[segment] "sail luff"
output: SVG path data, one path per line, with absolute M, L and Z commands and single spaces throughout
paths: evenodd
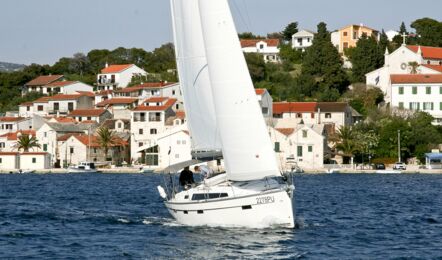
M 182 92 L 184 99 L 184 105 L 187 119 L 192 139 L 192 146 L 194 150 L 221 150 L 221 144 L 217 129 L 212 93 L 207 66 L 201 23 L 199 12 L 198 0 L 171 0 L 173 30 L 178 72 Z
M 279 170 L 277 165 L 276 158 L 265 123 L 254 89 L 244 57 L 227 0 L 199 0 L 200 15 L 209 73 L 215 107 L 215 112 L 219 128 L 228 178 L 234 181 L 242 181 L 260 179 L 266 177 L 279 175 Z

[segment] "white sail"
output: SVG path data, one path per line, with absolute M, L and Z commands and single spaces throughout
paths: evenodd
M 198 0 L 171 0 L 175 48 L 181 89 L 184 99 L 184 103 L 188 124 L 192 139 L 192 146 L 193 150 L 221 150 L 221 145 L 219 135 L 216 130 L 217 128 L 213 100 L 208 71 L 199 12 Z
M 260 179 L 264 177 L 280 175 L 272 145 L 254 89 L 240 44 L 227 0 L 199 0 L 199 4 L 202 28 L 212 90 L 216 116 L 220 134 L 228 179 L 235 181 L 242 181 Z

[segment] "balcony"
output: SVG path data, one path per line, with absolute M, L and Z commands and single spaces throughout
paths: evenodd
M 99 86 L 113 85 L 117 85 L 118 83 L 115 82 L 115 79 L 114 79 L 100 78 L 102 79 L 98 79 L 96 85 Z

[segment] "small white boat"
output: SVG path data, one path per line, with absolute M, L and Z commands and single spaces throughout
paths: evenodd
M 376 173 L 379 174 L 401 174 L 401 171 L 399 170 L 377 170 Z
M 97 171 L 95 165 L 95 163 L 91 162 L 80 162 L 80 164 L 75 166 L 72 166 L 68 168 L 68 173 L 96 173 Z
M 36 172 L 33 170 L 24 170 L 20 169 L 16 172 L 14 173 L 21 174 L 28 174 Z

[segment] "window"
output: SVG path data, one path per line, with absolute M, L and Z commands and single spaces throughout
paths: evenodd
M 46 153 L 47 149 L 47 144 L 43 144 L 43 151 L 45 151 Z
M 44 132 L 44 136 L 46 139 L 47 135 L 47 132 Z
M 70 111 L 74 110 L 74 103 L 73 102 L 69 102 L 68 105 L 68 111 Z
M 262 107 L 262 114 L 267 115 L 268 113 L 268 107 Z
M 275 142 L 275 147 L 274 148 L 275 152 L 280 152 L 280 143 L 279 142 Z
M 150 134 L 153 135 L 157 134 L 157 129 L 153 128 L 151 129 L 150 130 Z
M 143 129 L 139 129 L 139 134 L 142 135 L 143 135 Z
M 93 153 L 96 154 L 97 154 L 97 148 L 93 148 Z
M 332 117 L 331 113 L 325 113 L 325 118 L 331 119 L 330 118 Z
M 43 111 L 43 105 L 38 105 L 37 108 L 38 111 Z
M 410 102 L 409 107 L 410 110 L 419 110 L 419 102 Z
M 308 152 L 312 152 L 313 150 L 313 146 L 309 145 L 311 146 L 308 146 Z
M 399 87 L 398 90 L 399 95 L 403 95 L 404 93 L 404 87 Z
M 302 157 L 303 155 L 303 147 L 301 146 L 297 146 L 297 155 L 298 157 Z
M 143 145 L 143 142 L 139 142 L 138 145 L 140 147 L 144 146 Z
M 157 113 L 149 113 L 149 121 L 152 122 L 160 122 L 161 120 L 161 113 L 159 112 L 155 112 Z
M 57 102 L 56 101 L 53 105 L 53 110 L 55 111 L 59 111 L 59 103 Z
M 36 163 L 36 158 L 34 156 L 32 159 L 32 163 Z
M 426 87 L 426 94 L 431 94 L 431 87 Z
M 417 88 L 418 87 L 414 86 L 412 88 L 412 94 L 417 94 Z
M 175 95 L 175 90 L 172 90 L 172 95 Z
M 192 195 L 192 199 L 190 200 L 199 200 L 214 199 L 226 197 L 228 197 L 228 194 L 226 193 L 197 193 Z
M 181 144 L 181 140 L 177 140 L 177 145 L 180 145 Z
M 73 154 L 74 152 L 74 148 L 72 147 L 70 147 L 70 154 Z
M 87 120 L 91 120 L 92 118 L 91 117 L 87 117 Z
M 399 109 L 404 109 L 404 103 L 403 102 L 399 102 L 398 105 Z
M 0 165 L 2 162 L 2 158 L 0 158 Z
M 158 146 L 155 146 L 146 150 L 146 165 L 153 166 L 158 166 Z
M 122 128 L 122 124 L 123 123 L 119 122 L 117 128 Z
M 186 144 L 186 140 L 182 140 L 182 143 L 183 145 Z
M 357 39 L 358 37 L 358 33 L 357 32 L 353 32 L 353 39 Z
M 146 116 L 144 112 L 140 112 L 142 113 L 135 113 L 134 116 L 134 122 L 145 122 L 146 120 Z
M 433 102 L 424 102 L 423 105 L 423 110 L 433 110 Z
M 439 94 L 442 94 L 442 86 L 440 86 L 439 89 Z
M 176 104 L 175 106 L 178 111 L 179 108 L 179 104 Z
M 343 36 L 347 36 L 349 34 L 347 32 L 343 32 Z
M 259 47 L 260 49 L 264 49 L 264 44 L 260 44 Z
M 442 112 L 442 102 L 440 102 L 439 110 L 441 110 Z
M 349 45 L 348 42 L 344 42 L 343 44 L 343 48 L 346 49 L 347 49 Z
M 306 130 L 302 130 L 302 136 L 303 138 L 307 138 L 308 135 L 308 131 Z
M 314 119 L 315 118 L 315 114 L 313 113 L 311 113 L 311 118 Z
M 0 148 L 5 148 L 5 143 L 3 142 L 0 143 Z
M 298 118 L 302 118 L 302 114 L 301 113 L 297 113 L 296 116 Z
M 28 106 L 26 107 L 27 111 L 30 111 L 30 106 Z

